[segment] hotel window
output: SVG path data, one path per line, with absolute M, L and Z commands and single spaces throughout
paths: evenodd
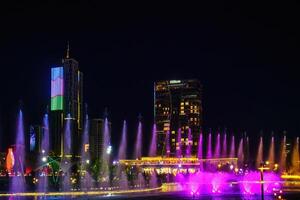
M 185 105 L 189 105 L 189 102 L 185 102 Z
M 184 104 L 184 102 L 181 102 L 180 105 L 183 106 Z
M 172 142 L 175 142 L 175 140 L 176 139 L 172 138 Z
M 175 134 L 175 131 L 171 131 L 171 134 Z
M 181 142 L 184 142 L 184 138 L 181 138 Z

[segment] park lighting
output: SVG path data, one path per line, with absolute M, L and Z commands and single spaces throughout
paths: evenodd
M 231 171 L 232 169 L 233 171 L 234 167 L 231 163 L 230 168 Z
M 86 164 L 89 164 L 90 162 L 91 161 L 87 159 L 86 162 Z
M 47 160 L 46 156 L 43 156 L 42 159 L 43 162 L 46 162 Z
M 43 154 L 45 154 L 45 150 L 43 148 L 42 153 Z
M 271 163 L 268 161 L 266 161 L 266 165 L 269 165 Z
M 109 145 L 106 150 L 106 153 L 110 155 L 112 151 L 112 147 L 113 146 Z

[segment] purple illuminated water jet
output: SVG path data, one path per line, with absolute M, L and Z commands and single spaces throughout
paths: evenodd
M 13 173 L 14 173 L 11 179 L 9 190 L 13 193 L 14 192 L 24 192 L 25 190 L 25 181 L 24 174 L 25 170 L 24 166 L 25 160 L 25 144 L 24 133 L 23 114 L 21 110 L 20 110 L 18 114 L 17 123 L 17 128 L 15 148 L 14 152 L 15 164 Z
M 177 139 L 176 154 L 177 159 L 178 158 L 182 157 L 182 151 L 181 150 L 182 146 L 181 143 L 182 145 L 181 138 L 181 129 L 179 128 L 178 130 Z
M 70 175 L 71 171 L 70 166 L 71 168 L 71 162 L 70 158 L 67 157 L 71 155 L 71 127 L 72 119 L 70 114 L 68 114 L 66 119 L 65 120 L 65 128 L 63 138 L 64 138 L 63 143 L 63 157 L 62 157 L 60 166 L 63 173 L 63 175 L 61 181 L 62 191 L 68 191 L 71 189 L 70 180 L 71 176 Z
M 260 138 L 258 150 L 256 161 L 256 168 L 259 168 L 263 162 L 263 137 L 261 136 Z
M 134 158 L 134 159 L 138 159 L 141 158 L 142 154 L 142 125 L 141 121 L 139 121 L 138 126 L 137 136 L 135 145 Z
M 245 174 L 240 182 L 240 189 L 242 193 L 243 194 L 248 195 L 261 194 L 261 184 L 260 179 L 261 181 L 261 176 L 260 172 L 254 171 L 256 172 L 250 172 Z M 277 189 L 277 190 L 281 189 L 280 178 L 277 174 L 268 172 L 264 172 L 264 194 L 271 194 L 273 193 L 273 189 Z
M 165 140 L 166 148 L 166 156 L 169 157 L 170 155 L 170 131 L 167 131 L 166 134 L 166 142 Z
M 46 163 L 48 159 L 49 147 L 49 123 L 48 114 L 45 114 L 43 120 L 43 129 L 42 139 L 42 146 L 41 144 L 42 151 L 40 154 L 39 161 L 41 164 L 42 168 L 38 175 L 37 179 L 39 180 L 38 183 L 37 190 L 40 192 L 46 192 L 48 189 L 48 184 L 47 167 Z
M 220 158 L 220 149 L 221 151 L 220 144 L 220 133 L 217 134 L 215 149 L 214 153 L 215 153 L 214 157 L 216 158 Z
M 104 150 L 102 153 L 102 164 L 101 168 L 102 176 L 102 185 L 104 186 L 108 186 L 109 182 L 109 176 L 110 172 L 109 167 L 110 156 L 111 154 L 112 148 L 110 140 L 110 127 L 109 122 L 107 117 L 105 117 L 103 129 L 103 144 Z
M 127 124 L 125 120 L 124 119 L 122 131 L 122 135 L 121 142 L 119 148 L 118 157 L 119 161 L 121 159 L 126 159 L 127 145 Z
M 244 145 L 243 138 L 241 138 L 238 149 L 238 163 L 239 167 L 243 167 L 244 161 Z
M 89 120 L 88 115 L 86 115 L 85 120 L 83 133 L 82 137 L 81 154 L 81 169 L 84 173 L 80 182 L 80 186 L 81 190 L 87 189 L 91 187 L 92 185 L 92 180 L 91 176 L 87 170 L 90 163 L 90 155 L 89 150 L 87 147 L 87 146 L 89 143 Z
M 149 151 L 149 156 L 151 157 L 156 156 L 157 152 L 157 135 L 156 135 L 157 133 L 156 124 L 153 124 L 152 135 L 151 143 Z
M 201 130 L 198 143 L 198 159 L 202 159 L 203 157 L 203 148 L 202 150 L 203 146 L 203 134 Z
M 212 135 L 211 130 L 208 137 L 207 152 L 207 156 L 205 157 L 209 159 L 210 158 L 212 158 Z
M 192 139 L 192 135 L 190 127 L 188 130 L 188 142 L 186 146 L 186 157 L 191 157 L 191 151 L 193 143 Z
M 223 137 L 222 152 L 222 157 L 225 158 L 227 157 L 227 135 L 225 130 Z
M 118 160 L 125 159 L 126 159 L 127 145 L 127 124 L 125 120 L 124 119 L 122 131 L 122 136 L 120 146 L 119 144 Z M 127 189 L 128 187 L 128 181 L 127 177 L 126 172 L 119 163 L 117 166 L 117 176 L 120 177 L 119 186 L 123 189 Z
M 158 186 L 157 180 L 157 176 L 155 170 L 154 170 L 152 174 L 151 172 L 150 183 L 150 187 L 155 188 Z
M 64 135 L 64 156 L 69 155 L 71 155 L 71 125 L 72 121 L 71 121 L 72 119 L 70 114 L 68 114 L 66 119 Z
M 236 136 L 232 135 L 231 140 L 230 155 L 229 153 L 230 158 L 234 158 L 235 156 L 235 137 Z

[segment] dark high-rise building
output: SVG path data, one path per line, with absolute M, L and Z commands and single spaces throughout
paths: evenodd
M 90 124 L 90 131 L 89 144 L 89 148 L 91 157 L 93 160 L 101 158 L 104 150 L 103 135 L 103 119 L 91 119 Z
M 180 145 L 181 147 L 181 155 L 186 157 L 186 149 L 188 145 L 191 145 L 191 154 L 195 156 L 198 146 L 198 141 L 200 129 L 203 124 L 202 117 L 202 86 L 198 80 L 172 80 L 168 81 L 159 81 L 154 84 L 154 116 L 157 129 L 157 154 L 163 156 L 175 156 Z M 180 144 L 178 141 L 178 134 L 180 128 L 181 133 Z M 188 132 L 190 131 L 192 138 L 188 139 Z M 169 137 L 166 137 L 168 132 Z
M 90 133 L 89 142 L 88 148 L 89 148 L 90 155 L 92 159 L 93 160 L 100 159 L 104 159 L 103 155 L 109 155 L 111 152 L 112 148 L 110 142 L 110 138 L 111 122 L 108 121 L 108 135 L 106 135 L 107 138 L 105 140 L 105 129 L 104 120 L 99 118 L 97 119 L 91 119 L 89 123 L 90 124 L 90 128 L 89 133 Z
M 77 61 L 69 56 L 69 47 L 68 47 L 66 56 L 62 61 L 62 66 L 51 68 L 51 119 L 50 117 L 51 125 L 51 142 L 50 148 L 53 153 L 58 156 L 64 156 L 63 148 L 64 150 L 63 143 L 64 145 L 63 137 L 64 127 L 65 121 L 68 115 L 68 113 L 72 120 L 71 124 L 72 136 L 71 140 L 72 150 L 72 155 L 78 155 L 79 153 L 80 142 L 83 124 L 83 74 L 79 70 L 79 65 Z

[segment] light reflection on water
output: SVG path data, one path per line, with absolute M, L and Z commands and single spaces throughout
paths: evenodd
M 254 200 L 261 199 L 260 196 L 256 196 L 254 195 L 250 196 L 230 195 L 217 195 L 213 196 L 209 195 L 194 196 L 190 195 L 175 193 L 171 193 L 167 194 L 163 193 L 157 193 L 155 194 L 148 194 L 141 196 L 137 195 L 121 196 L 123 195 L 107 196 L 94 196 L 86 197 L 88 196 L 76 197 L 46 197 L 48 198 L 42 197 L 14 197 L 0 198 L 0 200 L 43 200 L 41 199 L 48 200 L 56 200 L 69 199 L 76 200 L 74 199 L 85 200 L 89 200 L 87 199 L 93 200 L 100 199 L 107 200 L 111 199 L 112 200 L 125 200 L 129 199 L 144 200 L 180 200 L 178 199 L 187 200 L 241 200 Z M 294 200 L 299 199 L 300 195 L 295 194 L 293 195 L 284 195 L 284 199 L 290 200 Z M 273 200 L 277 199 L 272 196 L 265 196 L 264 200 Z

